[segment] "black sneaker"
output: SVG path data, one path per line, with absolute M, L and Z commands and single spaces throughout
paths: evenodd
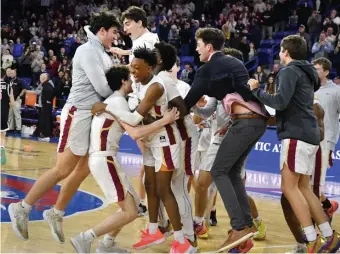
M 210 219 L 209 222 L 210 226 L 216 226 L 218 222 L 217 223 L 216 213 L 216 209 L 215 211 L 211 211 L 210 215 Z
M 146 215 L 148 210 L 146 206 L 141 204 L 141 202 L 138 207 L 138 217 L 144 216 Z

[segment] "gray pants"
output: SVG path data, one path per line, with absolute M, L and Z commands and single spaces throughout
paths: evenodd
M 251 227 L 253 224 L 248 198 L 245 187 L 241 177 L 241 169 L 245 160 L 252 148 L 265 132 L 266 128 L 266 121 L 263 119 L 238 119 L 234 120 L 221 144 L 212 167 L 211 173 L 229 216 L 232 228 L 236 230 L 243 230 L 246 226 Z
M 19 97 L 15 102 L 13 107 L 10 108 L 9 113 L 9 120 L 8 118 L 9 126 L 9 130 L 16 130 L 20 131 L 21 129 L 22 122 L 21 113 L 21 103 L 22 101 Z

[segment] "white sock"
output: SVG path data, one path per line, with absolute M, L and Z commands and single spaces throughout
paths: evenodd
M 261 222 L 262 220 L 262 219 L 259 215 L 258 217 L 253 219 L 257 222 Z
M 168 226 L 168 219 L 163 219 L 159 221 L 159 226 L 163 228 Z
M 140 199 L 140 203 L 144 206 L 146 206 L 146 202 L 145 199 Z
M 109 235 L 107 233 L 104 237 L 104 241 L 109 242 L 114 242 L 115 239 L 116 238 Z
M 194 218 L 194 222 L 197 224 L 201 224 L 204 220 L 204 217 L 199 217 L 195 216 Z
M 92 230 L 94 229 L 91 229 L 87 231 L 84 233 L 84 239 L 87 241 L 91 240 L 92 241 L 97 237 L 94 231 Z
M 31 210 L 32 208 L 32 206 L 28 204 L 23 200 L 22 200 L 21 204 L 22 208 L 24 208 L 26 210 Z
M 318 227 L 320 230 L 322 234 L 325 238 L 327 238 L 333 235 L 333 231 L 329 223 L 330 222 L 325 222 L 319 225 L 318 226 Z
M 156 234 L 156 233 L 158 229 L 158 223 L 149 223 L 148 225 L 149 233 L 152 234 Z
M 63 217 L 65 213 L 65 212 L 61 210 L 57 210 L 54 206 L 53 209 L 54 213 L 58 215 L 59 216 Z
M 308 242 L 311 242 L 316 240 L 317 236 L 314 226 L 309 226 L 304 228 L 303 229 L 303 230 L 306 236 Z
M 175 240 L 181 243 L 182 244 L 184 244 L 185 243 L 184 234 L 182 230 L 178 231 L 174 231 L 174 236 Z

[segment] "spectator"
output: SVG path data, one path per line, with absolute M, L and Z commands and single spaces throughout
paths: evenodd
M 311 44 L 312 45 L 316 42 L 319 37 L 322 27 L 321 22 L 322 18 L 320 14 L 319 15 L 315 9 L 312 13 L 312 14 L 308 19 L 307 24 L 309 31 L 310 38 Z
M 6 50 L 10 50 L 10 46 L 9 46 L 7 38 L 4 38 L 2 43 L 1 46 L 1 52 L 5 52 Z
M 272 9 L 272 5 L 271 3 L 267 3 L 267 7 L 266 11 L 263 12 L 261 21 L 262 25 L 262 31 L 261 29 L 262 39 L 266 39 L 266 35 L 268 35 L 268 39 L 272 39 L 273 32 L 274 18 L 274 13 Z
M 65 98 L 67 98 L 70 92 L 71 86 L 72 86 L 71 77 L 69 73 L 70 72 L 66 72 L 65 71 L 64 76 L 62 80 L 62 91 L 61 96 Z
M 335 46 L 335 48 L 333 52 L 332 61 L 332 65 L 333 63 L 334 68 L 336 68 L 337 75 L 340 75 L 340 41 L 338 40 Z
M 41 70 L 44 63 L 44 61 L 41 55 L 36 55 L 32 62 L 31 66 L 32 72 L 32 84 L 35 88 L 37 85 L 37 83 L 39 79 L 40 73 L 39 73 Z
M 274 78 L 275 80 L 280 70 L 280 65 L 278 64 L 274 64 L 273 67 L 272 73 L 271 71 L 270 74 L 268 74 L 274 76 Z
M 334 23 L 332 21 L 329 17 L 326 17 L 324 20 L 323 24 L 323 28 L 322 31 L 327 31 L 329 27 L 333 28 L 333 34 L 337 34 L 338 32 L 338 25 L 337 25 Z
M 26 91 L 25 84 L 22 80 L 17 78 L 17 73 L 15 69 L 14 69 L 12 70 L 11 71 L 11 77 L 10 84 L 13 90 L 14 99 L 15 101 L 14 105 L 10 108 L 9 115 L 9 121 L 8 119 L 9 125 L 9 130 L 21 133 L 22 122 L 21 117 L 21 108 L 23 96 L 24 96 Z
M 188 72 L 188 76 L 187 80 L 182 80 L 184 81 L 190 85 L 191 86 L 194 80 L 194 79 L 196 72 L 193 65 L 190 62 Z
M 23 61 L 24 51 L 24 46 L 21 42 L 20 38 L 19 37 L 16 39 L 16 43 L 14 44 L 13 51 L 13 55 L 15 62 L 19 65 L 21 65 L 22 59 Z
M 268 77 L 268 81 L 266 85 L 265 84 L 265 89 L 264 89 L 266 93 L 274 95 L 275 93 L 276 95 L 276 88 L 275 79 L 274 75 L 269 75 Z
M 310 49 L 311 45 L 310 44 L 310 38 L 309 34 L 305 31 L 305 27 L 302 23 L 299 27 L 298 35 L 299 35 L 304 38 L 307 44 L 307 48 Z
M 275 20 L 275 33 L 279 31 L 284 31 L 286 27 L 287 21 L 289 17 L 289 9 L 288 2 L 285 0 L 278 0 L 276 4 L 274 6 L 274 11 L 273 9 Z
M 265 12 L 266 11 L 266 7 L 267 7 L 265 3 L 264 4 L 263 0 L 257 0 L 254 6 L 254 12 L 258 14 L 261 14 Z
M 292 13 L 289 18 L 288 25 L 289 28 L 292 29 L 296 29 L 298 25 L 298 17 L 296 9 L 294 9 L 293 8 Z
M 252 42 L 249 43 L 249 48 L 250 50 L 248 55 L 249 59 L 250 60 L 256 56 L 257 55 L 257 51 L 255 47 L 255 44 Z
M 312 53 L 314 54 L 314 58 L 324 57 L 328 59 L 329 55 L 333 49 L 333 47 L 331 43 L 326 39 L 326 35 L 325 33 L 321 33 L 319 41 L 314 43 L 313 47 L 312 48 Z
M 328 41 L 333 45 L 336 39 L 336 37 L 333 33 L 333 29 L 332 27 L 328 27 L 326 33 L 326 37 L 327 41 Z
M 4 69 L 10 68 L 12 66 L 14 58 L 13 57 L 11 54 L 9 49 L 6 49 L 3 54 L 1 59 L 2 61 L 2 66 L 0 66 Z
M 230 43 L 230 47 L 232 48 L 239 49 L 241 42 L 240 34 L 239 31 L 237 31 L 234 33 L 234 37 L 232 39 L 231 37 Z
M 53 124 L 52 111 L 53 107 L 54 91 L 54 87 L 53 82 L 49 79 L 49 75 L 46 73 L 44 73 L 40 75 L 40 83 L 42 84 L 41 101 L 41 110 L 39 120 L 39 124 L 40 134 L 39 141 L 49 142 L 52 135 Z
M 190 63 L 185 63 L 184 69 L 182 71 L 180 76 L 180 80 L 184 81 L 185 83 L 186 81 L 187 80 L 188 80 L 189 71 Z
M 247 41 L 247 37 L 245 36 L 243 36 L 241 40 L 240 44 L 238 48 L 242 53 L 243 54 L 243 58 L 244 62 L 248 62 L 249 58 L 250 47 Z
M 29 29 L 30 33 L 34 36 L 36 36 L 37 30 L 38 32 L 38 27 L 36 27 L 36 23 L 34 22 L 33 22 L 31 27 Z
M 258 66 L 255 73 L 253 74 L 253 78 L 259 81 L 259 82 L 262 86 L 267 80 L 267 76 L 264 71 L 262 67 L 263 66 Z

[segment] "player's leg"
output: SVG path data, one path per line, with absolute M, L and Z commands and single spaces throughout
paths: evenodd
M 49 224 L 52 234 L 56 241 L 63 243 L 65 239 L 63 231 L 63 217 L 65 213 L 65 209 L 72 198 L 85 178 L 89 175 L 90 172 L 88 164 L 88 155 L 84 156 L 86 157 L 81 157 L 75 168 L 71 173 L 65 180 L 62 185 L 58 198 L 55 205 L 49 209 L 44 211 L 43 214 L 44 220 Z
M 115 213 L 108 217 L 92 228 L 72 238 L 71 239 L 73 245 L 78 252 L 85 253 L 89 253 L 91 245 L 95 238 L 99 237 L 105 234 L 109 234 L 100 243 L 99 252 L 117 252 L 118 250 L 114 240 L 122 227 L 134 220 L 137 216 L 137 204 L 139 204 L 139 199 L 130 182 L 123 172 L 118 168 L 118 164 L 115 160 L 113 156 L 104 157 L 100 156 L 91 156 L 89 163 L 93 176 L 103 191 L 108 202 L 111 203 L 115 202 L 119 205 L 120 209 Z
M 140 170 L 140 174 L 138 178 L 139 190 L 140 203 L 138 209 L 138 216 L 142 216 L 146 215 L 147 211 L 146 202 L 146 193 L 144 183 L 145 172 L 144 169 L 144 165 L 142 165 Z M 137 144 L 142 154 L 144 153 L 144 151 L 145 145 L 143 141 L 137 140 Z
M 0 146 L 1 151 L 0 152 L 1 152 L 0 157 L 1 155 L 1 165 L 5 165 L 7 162 L 6 152 L 5 148 L 6 140 L 6 132 L 8 129 L 8 124 L 9 106 L 7 105 L 3 105 L 3 103 L 2 102 L 1 109 L 1 148 Z

